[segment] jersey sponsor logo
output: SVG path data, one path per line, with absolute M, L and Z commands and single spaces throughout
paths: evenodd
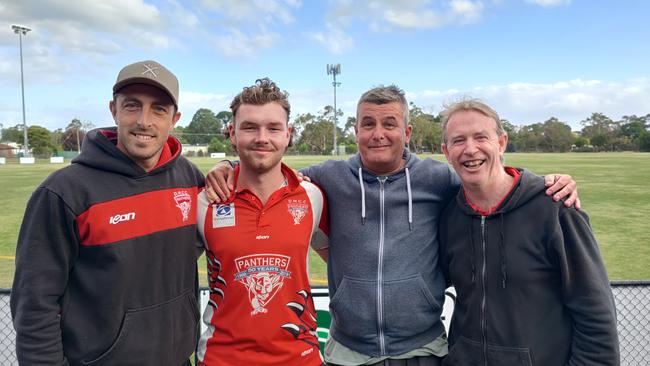
M 189 220 L 189 214 L 191 209 L 192 199 L 190 194 L 185 190 L 180 191 L 174 191 L 173 193 L 174 199 L 176 203 L 176 207 L 178 207 L 182 215 L 182 219 L 184 222 Z
M 136 219 L 135 218 L 135 212 L 128 212 L 130 213 L 122 214 L 117 214 L 109 218 L 109 224 L 114 225 L 119 223 L 128 221 Z
M 293 221 L 294 225 L 299 225 L 306 214 L 308 209 L 308 206 L 305 200 L 289 199 L 287 201 L 288 211 L 291 215 L 293 217 Z
M 213 205 L 212 224 L 212 228 L 232 227 L 235 226 L 235 207 L 234 202 L 230 204 L 219 204 Z
M 243 285 L 247 290 L 249 301 L 252 307 L 251 316 L 268 312 L 267 306 L 282 287 L 284 279 L 291 277 L 291 272 L 287 270 L 290 262 L 290 257 L 277 254 L 257 254 L 236 258 L 235 261 L 236 272 L 234 279 Z
M 266 240 L 270 239 L 270 235 L 257 235 L 256 238 L 256 240 Z

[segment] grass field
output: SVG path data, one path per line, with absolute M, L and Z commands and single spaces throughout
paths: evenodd
M 589 215 L 611 279 L 650 279 L 650 266 L 646 263 L 650 257 L 650 234 L 648 220 L 650 213 L 650 190 L 647 186 L 650 181 L 650 154 L 638 153 L 613 153 L 517 154 L 511 153 L 506 156 L 509 165 L 525 167 L 538 174 L 559 172 L 571 174 L 578 183 L 583 208 Z M 64 166 L 37 161 L 35 165 L 19 165 L 12 161 L 0 166 L 0 197 L 6 208 L 0 212 L 0 288 L 11 287 L 13 276 L 16 239 L 27 201 L 32 191 L 51 172 Z M 311 262 L 312 284 L 325 284 L 326 273 L 324 263 L 314 254 Z M 327 157 L 315 156 L 286 156 L 285 162 L 296 169 L 321 161 Z M 214 160 L 207 158 L 194 158 L 194 162 L 205 172 L 214 164 Z M 205 262 L 201 257 L 199 266 L 204 274 Z M 433 158 L 444 161 L 444 157 L 436 154 Z M 205 275 L 203 275 L 201 284 L 205 284 Z

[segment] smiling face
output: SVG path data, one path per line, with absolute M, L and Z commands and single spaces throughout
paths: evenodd
M 132 84 L 120 89 L 115 98 L 109 105 L 111 113 L 118 128 L 117 147 L 147 172 L 154 168 L 158 162 L 162 149 L 168 138 L 169 132 L 180 118 L 180 113 L 175 111 L 175 107 L 169 95 L 157 87 L 143 84 Z
M 502 157 L 507 144 L 507 134 L 497 135 L 495 120 L 475 110 L 460 110 L 453 113 L 447 121 L 446 140 L 442 145 L 442 149 L 447 159 L 459 176 L 464 186 L 470 188 L 474 187 L 489 188 L 491 183 L 494 183 L 503 171 Z
M 357 111 L 357 123 L 355 127 L 356 138 L 362 162 L 365 168 L 377 175 L 386 175 L 397 171 L 403 167 L 403 161 L 402 157 L 404 149 L 410 138 L 412 126 L 405 124 L 404 108 L 398 101 L 384 104 L 364 103 L 360 104 Z
M 275 168 L 279 169 L 282 157 L 288 146 L 291 133 L 291 127 L 287 126 L 287 114 L 285 110 L 279 103 L 273 102 L 262 105 L 244 104 L 239 106 L 234 117 L 235 123 L 229 126 L 231 142 L 238 152 L 242 169 L 246 169 L 259 174 L 268 172 Z

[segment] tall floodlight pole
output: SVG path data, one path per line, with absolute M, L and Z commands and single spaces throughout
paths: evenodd
M 12 29 L 15 33 L 19 35 L 20 53 L 21 79 L 22 103 L 23 128 L 24 130 L 24 144 L 25 156 L 29 156 L 28 149 L 28 134 L 26 122 L 25 111 L 24 83 L 23 68 L 23 63 L 22 40 L 22 36 L 28 34 L 26 33 L 32 30 L 23 26 L 12 25 Z
M 336 81 L 336 76 L 341 73 L 341 64 L 327 64 L 327 74 L 333 76 L 333 81 L 332 83 L 334 91 L 334 112 L 333 135 L 333 149 L 332 154 L 337 156 L 337 117 L 336 94 L 336 89 L 341 83 Z

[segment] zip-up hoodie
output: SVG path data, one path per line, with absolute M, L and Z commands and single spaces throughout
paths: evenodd
M 460 365 L 556 366 L 563 365 L 619 365 L 619 352 L 614 301 L 606 272 L 586 214 L 573 208 L 566 208 L 562 202 L 554 202 L 545 195 L 544 179 L 522 169 L 519 180 L 498 208 L 486 217 L 476 213 L 467 202 L 461 188 L 456 199 L 444 211 L 440 228 L 441 260 L 451 282 L 455 286 L 457 297 L 449 335 L 450 351 L 444 365 Z
M 171 136 L 166 143 L 171 159 L 147 173 L 115 146 L 116 128 L 89 131 L 85 139 L 81 154 L 68 166 L 53 173 L 35 190 L 28 204 L 18 239 L 15 276 L 11 299 L 12 316 L 17 333 L 16 346 L 18 361 L 22 365 L 179 365 L 190 357 L 196 343 L 198 312 L 195 294 L 197 274 L 196 260 L 201 251 L 196 235 L 196 197 L 204 177 L 196 167 L 180 155 L 180 142 Z
M 458 189 L 458 179 L 446 164 L 429 159 L 421 160 L 407 150 L 402 155 L 406 163 L 404 169 L 385 177 L 378 177 L 363 168 L 359 154 L 346 161 L 330 160 L 302 171 L 325 191 L 330 212 L 330 241 L 328 267 L 331 319 L 330 335 L 338 342 L 353 350 L 368 356 L 400 355 L 430 342 L 445 332 L 440 318 L 444 296 L 445 282 L 438 264 L 438 248 L 437 229 L 440 213 Z

